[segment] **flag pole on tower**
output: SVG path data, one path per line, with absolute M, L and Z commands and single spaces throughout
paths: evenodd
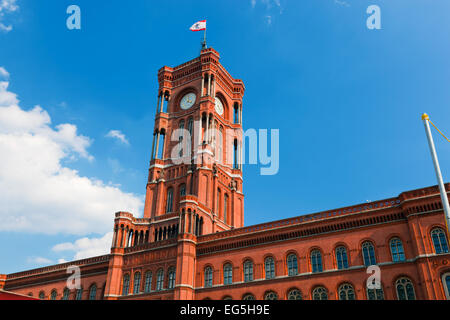
M 195 23 L 195 24 L 191 26 L 190 30 L 194 32 L 203 31 L 204 31 L 204 39 L 202 43 L 202 50 L 207 48 L 206 35 L 206 20 L 202 20 Z
M 430 120 L 428 115 L 425 112 L 422 116 L 422 120 L 423 120 L 430 150 L 437 178 L 440 191 L 441 199 L 444 211 L 447 230 L 447 235 L 450 235 L 450 228 L 449 230 L 450 222 L 450 208 L 448 199 L 439 164 L 436 151 L 429 124 Z
M 204 30 L 204 39 L 202 45 L 202 50 L 207 48 L 207 44 L 206 31 L 206 27 Z

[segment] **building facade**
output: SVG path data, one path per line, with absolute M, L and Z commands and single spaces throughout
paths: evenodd
M 174 68 L 164 67 L 158 71 L 159 87 L 143 218 L 136 218 L 130 212 L 115 213 L 114 234 L 110 254 L 102 256 L 6 275 L 0 275 L 0 289 L 23 295 L 52 300 L 124 300 L 131 299 L 200 300 L 207 299 L 258 300 L 291 299 L 296 300 L 327 299 L 332 300 L 377 299 L 450 299 L 450 257 L 445 219 L 437 186 L 404 192 L 393 198 L 251 226 L 244 226 L 244 202 L 242 168 L 242 115 L 245 86 L 241 80 L 234 79 L 220 63 L 220 54 L 212 48 L 202 50 L 199 57 Z M 80 288 L 68 289 L 71 266 L 80 267 Z M 374 288 L 371 280 L 375 277 L 379 281 Z

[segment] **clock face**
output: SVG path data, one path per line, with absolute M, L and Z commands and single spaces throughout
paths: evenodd
M 224 112 L 224 108 L 222 103 L 220 99 L 217 96 L 215 99 L 215 109 L 217 113 L 221 116 L 222 116 Z
M 192 107 L 194 104 L 196 100 L 196 95 L 193 93 L 187 93 L 182 99 L 180 103 L 180 105 L 181 109 L 186 110 Z

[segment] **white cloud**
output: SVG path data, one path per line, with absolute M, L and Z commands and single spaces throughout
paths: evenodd
M 0 0 L 0 12 L 6 11 L 13 12 L 19 9 L 19 6 L 16 4 L 17 0 Z
M 111 244 L 112 242 L 113 232 L 107 232 L 103 237 L 99 238 L 90 238 L 86 237 L 77 240 L 73 243 L 68 242 L 55 245 L 52 249 L 55 252 L 74 252 L 74 260 L 83 259 L 106 254 L 110 253 Z
M 129 142 L 126 137 L 121 131 L 117 130 L 110 130 L 105 136 L 105 137 L 118 139 L 118 140 L 124 144 L 129 145 Z
M 4 19 L 6 13 L 11 13 L 17 11 L 20 7 L 16 4 L 16 0 L 0 0 L 0 31 L 6 32 L 10 32 L 12 30 L 12 26 L 10 25 L 6 25 L 2 22 Z
M 10 25 L 6 25 L 0 22 L 0 31 L 7 32 L 5 33 L 12 31 L 12 26 Z M 1 16 L 0 18 L 1 20 Z
M 347 2 L 346 1 L 334 0 L 335 4 L 336 4 L 341 6 L 350 7 L 350 4 Z
M 56 106 L 58 106 L 62 108 L 67 108 L 68 106 L 67 102 L 63 101 Z
M 280 14 L 284 11 L 283 10 L 280 0 L 251 0 L 251 4 L 252 8 L 255 8 L 257 4 L 257 3 L 261 3 L 265 8 L 266 10 L 270 10 L 273 8 L 277 8 L 275 9 L 279 10 Z
M 10 75 L 8 71 L 6 71 L 6 69 L 2 67 L 0 67 L 0 79 L 3 80 L 8 80 Z
M 94 159 L 87 150 L 92 142 L 89 138 L 78 134 L 76 125 L 70 124 L 61 124 L 53 127 L 48 113 L 38 105 L 30 110 L 25 110 L 20 107 L 16 94 L 8 91 L 9 82 L 0 82 L 0 227 L 0 231 L 17 231 L 50 234 L 64 233 L 82 235 L 94 233 L 102 234 L 112 230 L 114 213 L 118 211 L 127 211 L 139 214 L 143 205 L 143 197 L 123 192 L 119 187 L 94 179 L 82 176 L 76 171 L 62 164 L 62 160 L 83 158 L 89 160 Z
M 251 5 L 252 9 L 255 9 L 259 3 L 263 8 L 264 16 L 264 20 L 267 25 L 271 27 L 273 20 L 274 16 L 281 15 L 283 12 L 283 7 L 281 4 L 280 0 L 251 0 Z
M 124 171 L 124 169 L 121 165 L 120 162 L 116 159 L 112 159 L 108 158 L 107 161 L 108 164 L 111 168 L 114 174 L 118 174 Z

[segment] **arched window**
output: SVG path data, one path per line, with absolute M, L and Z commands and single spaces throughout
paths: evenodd
M 145 289 L 144 287 L 145 293 L 147 293 L 151 292 L 152 278 L 152 273 L 151 271 L 147 271 L 145 275 Z
M 186 185 L 184 184 L 183 183 L 180 187 L 180 198 L 186 196 Z
M 227 215 L 228 211 L 228 195 L 226 194 L 224 194 L 224 207 L 223 216 L 224 216 L 223 220 L 226 225 L 228 223 L 228 219 Z
M 313 300 L 328 300 L 328 294 L 327 290 L 323 287 L 317 287 L 313 290 L 312 295 Z
M 44 300 L 45 298 L 45 294 L 42 290 L 40 293 L 39 291 L 39 299 Z
M 273 279 L 275 276 L 275 266 L 274 261 L 272 257 L 269 257 L 265 259 L 265 278 L 268 279 Z
M 164 283 L 164 272 L 161 268 L 157 273 L 157 283 L 156 290 L 159 291 L 163 289 Z
M 297 257 L 295 254 L 291 254 L 287 257 L 288 275 L 290 276 L 294 276 L 298 274 L 298 262 Z
M 435 252 L 436 254 L 447 253 L 449 252 L 448 245 L 448 244 L 444 230 L 440 228 L 436 228 L 431 231 L 431 235 L 434 247 Z
M 133 294 L 137 294 L 140 293 L 141 274 L 140 272 L 136 272 L 134 275 L 133 288 Z
M 74 299 L 78 300 L 82 300 L 83 287 L 82 289 L 82 287 L 78 289 L 77 288 L 76 294 L 76 298 Z
M 343 269 L 347 269 L 348 267 L 348 260 L 347 251 L 345 247 L 343 246 L 339 246 L 341 247 L 337 247 L 335 251 L 336 257 L 337 268 L 340 270 Z
M 167 198 L 166 209 L 166 213 L 168 213 L 172 212 L 173 206 L 173 189 L 171 188 L 169 188 L 167 192 Z
M 253 281 L 253 263 L 249 260 L 248 260 L 244 262 L 244 282 L 246 282 Z
M 175 269 L 176 268 L 170 268 L 168 274 L 168 289 L 174 289 L 175 285 L 176 274 Z
M 183 144 L 184 134 L 184 130 L 185 124 L 183 119 L 180 123 L 179 128 L 181 132 L 180 131 L 179 140 L 179 146 L 180 150 L 179 153 L 179 157 L 183 157 Z
M 275 292 L 271 291 L 267 292 L 264 296 L 264 300 L 278 300 L 278 296 Z
M 236 102 L 234 105 L 234 111 L 233 122 L 234 124 L 238 124 L 240 120 L 239 119 L 239 106 Z
M 289 291 L 288 296 L 288 300 L 302 300 L 302 296 L 300 290 L 296 289 L 293 289 Z
M 212 272 L 212 268 L 210 267 L 206 267 L 204 271 L 204 287 L 212 287 L 212 279 L 213 275 Z
M 324 271 L 323 270 L 321 252 L 318 250 L 313 250 L 311 253 L 311 268 L 313 273 L 320 272 Z
M 351 284 L 346 283 L 341 285 L 338 290 L 339 296 L 339 300 L 355 300 L 355 293 L 353 288 Z
M 217 133 L 217 159 L 218 163 L 222 164 L 223 160 L 223 138 L 224 140 L 223 133 L 223 128 L 221 127 L 220 126 L 219 131 L 215 132 Z
M 226 264 L 223 269 L 223 273 L 224 279 L 223 281 L 224 285 L 228 285 L 232 284 L 232 278 L 233 272 L 232 265 L 230 264 Z
M 219 217 L 220 216 L 220 212 L 221 202 L 220 203 L 221 195 L 221 191 L 219 187 L 217 190 L 217 198 L 216 213 Z
M 187 131 L 188 129 L 188 135 L 185 139 L 186 156 L 187 155 L 191 155 L 192 149 L 193 130 L 193 119 L 189 117 Z
M 397 296 L 398 300 L 415 300 L 415 293 L 413 285 L 411 280 L 405 277 L 404 277 L 397 280 L 395 286 L 396 286 Z
M 233 142 L 233 169 L 239 169 L 239 159 L 238 146 L 238 142 L 236 138 Z
M 50 300 L 56 300 L 57 295 L 57 291 L 56 290 L 52 290 L 51 293 Z
M 391 253 L 393 262 L 398 262 L 405 261 L 405 256 L 403 246 L 401 240 L 398 238 L 393 238 L 392 240 L 391 238 L 390 245 Z
M 367 267 L 371 265 L 375 265 L 376 263 L 375 253 L 373 244 L 371 242 L 367 241 L 362 244 L 362 249 L 364 264 Z
M 442 280 L 446 296 L 447 300 L 450 300 L 450 273 L 447 273 L 442 276 Z
M 70 290 L 68 288 L 64 288 L 63 293 L 62 301 L 63 300 L 69 300 Z
M 255 297 L 251 294 L 247 294 L 243 296 L 243 300 L 255 300 Z
M 192 140 L 193 128 L 193 118 L 189 118 L 188 123 L 188 130 L 190 137 L 189 141 L 190 140 Z
M 367 288 L 367 299 L 370 300 L 384 300 L 384 292 L 381 286 L 380 288 L 376 288 L 372 289 Z
M 131 275 L 127 274 L 125 276 L 124 274 L 123 280 L 123 284 L 122 295 L 124 296 L 128 295 L 129 291 L 129 288 L 130 276 Z
M 89 290 L 89 300 L 96 300 L 97 287 L 94 283 L 93 286 L 92 284 Z

